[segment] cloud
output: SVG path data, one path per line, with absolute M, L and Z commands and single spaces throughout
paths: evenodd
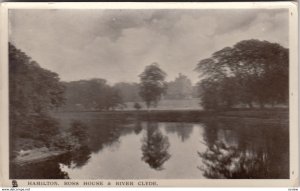
M 209 56 L 214 52 L 226 46 L 231 46 L 241 40 L 254 38 L 279 43 L 288 48 L 288 10 L 264 10 L 143 10 L 10 10 L 10 39 L 16 46 L 24 51 L 44 67 L 58 73 L 62 79 L 67 81 L 91 78 L 104 78 L 113 83 L 121 81 L 138 81 L 138 75 L 142 72 L 146 65 L 156 62 L 168 73 L 168 80 L 173 80 L 178 73 L 187 74 L 195 83 L 198 79 L 197 73 L 193 71 L 198 61 Z

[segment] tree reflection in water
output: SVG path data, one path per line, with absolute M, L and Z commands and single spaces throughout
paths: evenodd
M 209 147 L 204 153 L 198 153 L 203 160 L 205 167 L 198 167 L 204 171 L 204 176 L 208 178 L 230 178 L 232 179 L 237 178 L 241 179 L 242 178 L 264 178 L 268 177 L 268 158 L 267 154 L 262 152 L 256 153 L 248 151 L 241 151 L 236 148 L 232 146 L 228 146 L 222 142 L 216 142 L 213 146 Z
M 164 136 L 158 128 L 158 123 L 154 122 L 148 122 L 147 125 L 147 130 L 146 135 L 142 140 L 142 154 L 143 152 L 142 160 L 149 164 L 150 167 L 156 170 L 161 170 L 163 169 L 162 164 L 169 159 L 171 155 L 168 153 L 168 149 L 170 145 L 169 141 L 167 136 Z
M 181 142 L 188 140 L 193 131 L 193 124 L 181 122 L 177 122 L 175 123 L 167 123 L 166 126 L 166 130 L 167 132 L 176 133 L 177 135 L 181 140 Z
M 142 130 L 142 124 L 140 120 L 136 120 L 135 122 L 134 129 L 135 134 L 138 135 Z
M 87 146 L 83 146 L 78 149 L 65 155 L 63 160 L 62 161 L 63 164 L 68 166 L 70 168 L 78 168 L 84 166 L 89 160 L 91 156 L 90 157 L 91 152 L 89 148 Z
M 245 124 L 241 123 L 239 124 L 210 122 L 205 125 L 203 137 L 207 148 L 205 152 L 198 152 L 198 154 L 202 159 L 203 165 L 197 167 L 202 171 L 204 176 L 208 178 L 229 178 L 233 179 L 254 178 L 289 178 L 288 145 L 288 130 L 277 125 L 271 126 L 261 125 Z

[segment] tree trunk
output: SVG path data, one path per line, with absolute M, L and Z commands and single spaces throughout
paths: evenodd
M 253 106 L 252 102 L 249 102 L 248 105 L 248 107 L 252 109 L 253 107 Z
M 261 101 L 260 101 L 259 105 L 260 103 L 260 107 L 261 109 L 265 108 L 265 104 Z
M 275 104 L 275 101 L 273 99 L 271 103 L 272 108 L 274 108 Z

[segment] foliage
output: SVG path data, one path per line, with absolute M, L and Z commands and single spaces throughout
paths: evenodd
M 19 114 L 24 113 L 25 114 L 41 113 L 57 107 L 63 104 L 64 100 L 64 87 L 61 83 L 57 74 L 48 70 L 41 68 L 38 63 L 34 61 L 23 52 L 15 47 L 15 46 L 9 43 L 9 81 L 10 105 L 13 112 Z
M 288 80 L 289 50 L 275 43 L 271 43 L 267 41 L 251 40 L 245 40 L 236 44 L 232 47 L 228 47 L 216 52 L 209 58 L 200 61 L 197 66 L 196 70 L 199 72 L 202 79 L 199 84 L 203 106 L 208 109 L 229 108 L 238 104 L 248 104 L 249 107 L 252 107 L 252 103 L 258 103 L 263 108 L 265 104 L 288 103 Z
M 160 69 L 158 64 L 154 63 L 153 64 L 146 66 L 146 67 L 143 73 L 139 75 L 141 83 L 140 84 L 140 92 L 139 92 L 141 97 L 146 103 L 147 108 L 149 108 L 152 104 L 152 106 L 156 106 L 162 95 L 165 93 L 166 89 L 166 84 L 165 80 L 166 74 L 163 70 Z
M 28 139 L 35 140 L 35 142 L 39 142 L 44 144 L 40 145 L 41 146 L 48 146 L 51 141 L 53 137 L 59 133 L 59 125 L 57 121 L 53 118 L 47 115 L 32 116 L 28 115 L 29 116 L 15 116 L 15 118 L 10 117 L 10 135 L 13 136 L 13 139 Z M 18 143 L 14 140 L 13 148 Z
M 41 68 L 38 63 L 34 61 L 22 51 L 16 48 L 13 44 L 9 43 L 9 93 L 10 97 L 9 102 L 9 108 L 10 136 L 15 137 L 12 139 L 20 138 L 29 139 L 33 139 L 37 141 L 42 141 L 47 146 L 52 137 L 58 133 L 58 124 L 55 119 L 51 118 L 48 114 L 48 112 L 60 106 L 64 103 L 64 87 L 60 81 L 57 74 L 48 70 Z M 12 151 L 17 149 L 15 144 L 11 141 Z
M 136 102 L 141 101 L 141 99 L 139 95 L 139 85 L 137 83 L 133 83 L 119 82 L 114 85 L 114 88 L 118 89 L 119 92 L 121 97 L 124 102 Z
M 140 110 L 142 107 L 139 103 L 135 102 L 134 105 L 134 107 L 136 110 Z
M 183 99 L 192 97 L 192 93 L 193 89 L 191 81 L 188 77 L 179 73 L 178 77 L 175 80 L 168 83 L 168 87 L 167 89 L 166 96 L 165 97 L 169 99 Z
M 202 100 L 202 106 L 207 109 L 225 108 L 229 108 L 233 106 L 237 101 L 237 95 L 235 83 L 236 85 L 236 83 L 234 79 L 235 78 L 229 77 L 222 80 L 214 79 L 209 78 L 202 80 L 200 87 L 200 92 L 202 92 L 201 96 Z
M 123 105 L 123 101 L 120 92 L 120 90 L 115 87 L 109 86 L 104 79 L 93 79 L 89 80 L 84 80 L 68 82 L 65 82 L 66 90 L 66 96 L 67 100 L 65 108 L 69 109 L 88 110 L 107 110 L 114 109 L 118 107 Z

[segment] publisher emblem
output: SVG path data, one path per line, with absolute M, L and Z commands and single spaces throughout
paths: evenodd
M 18 185 L 16 180 L 12 180 L 12 187 L 18 187 Z

